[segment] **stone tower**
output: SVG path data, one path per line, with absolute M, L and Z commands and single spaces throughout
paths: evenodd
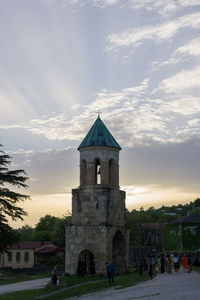
M 104 124 L 99 116 L 96 120 L 86 136 L 78 148 L 80 155 L 80 186 L 72 191 L 72 223 L 66 226 L 66 249 L 65 272 L 71 274 L 76 274 L 77 270 L 78 262 L 82 262 L 86 264 L 86 270 L 89 274 L 95 262 L 96 274 L 105 273 L 105 262 L 111 262 L 115 265 L 116 273 L 125 273 L 128 263 L 129 237 L 129 231 L 125 226 L 125 192 L 119 189 L 119 152 L 121 148 Z

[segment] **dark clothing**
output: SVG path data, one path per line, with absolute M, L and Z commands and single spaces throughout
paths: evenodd
M 111 281 L 114 282 L 114 275 L 115 271 L 114 266 L 113 264 L 107 264 L 106 266 L 108 281 L 111 282 Z
M 57 283 L 57 275 L 55 271 L 54 272 L 53 270 L 51 279 L 52 285 L 56 285 Z
M 153 274 L 152 264 L 150 264 L 148 268 L 148 274 L 151 279 Z
M 163 255 L 161 258 L 161 273 L 164 273 L 165 271 L 165 259 Z
M 140 260 L 138 266 L 138 271 L 140 276 L 144 275 L 143 274 L 144 267 L 143 260 Z

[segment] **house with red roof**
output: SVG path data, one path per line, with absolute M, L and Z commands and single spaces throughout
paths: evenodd
M 52 243 L 53 242 L 43 241 L 34 241 L 32 242 L 19 242 L 10 246 L 8 246 L 8 251 L 1 254 L 0 255 L 0 267 L 10 267 L 15 269 L 20 268 L 32 268 L 35 264 L 45 263 L 45 262 L 49 257 L 53 257 L 58 253 L 64 254 L 64 249 L 59 248 Z

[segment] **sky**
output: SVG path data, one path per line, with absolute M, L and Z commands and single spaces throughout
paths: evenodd
M 98 109 L 102 112 L 101 119 L 115 138 L 122 148 L 120 155 L 120 186 L 126 193 L 126 205 L 129 210 L 190 202 L 200 196 L 200 158 L 200 33 L 200 0 L 15 0 L 1 0 L 0 5 L 0 143 L 4 146 L 3 150 L 12 157 L 11 169 L 24 169 L 29 177 L 29 190 L 19 190 L 30 195 L 31 199 L 21 204 L 30 215 L 21 222 L 10 223 L 15 227 L 27 224 L 33 226 L 46 214 L 61 216 L 71 211 L 71 189 L 79 186 L 79 154 L 77 148 L 96 119 Z

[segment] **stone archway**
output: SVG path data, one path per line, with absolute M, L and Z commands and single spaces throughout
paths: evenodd
M 90 274 L 94 275 L 95 271 L 95 263 L 94 258 L 95 258 L 93 254 L 90 250 L 86 249 L 84 249 L 79 253 L 77 265 L 77 271 L 78 275 L 83 276 L 86 274 Z
M 126 270 L 126 253 L 125 242 L 124 237 L 121 231 L 116 231 L 114 237 L 113 236 L 112 251 L 112 261 L 115 267 L 115 272 L 118 274 L 123 274 Z

